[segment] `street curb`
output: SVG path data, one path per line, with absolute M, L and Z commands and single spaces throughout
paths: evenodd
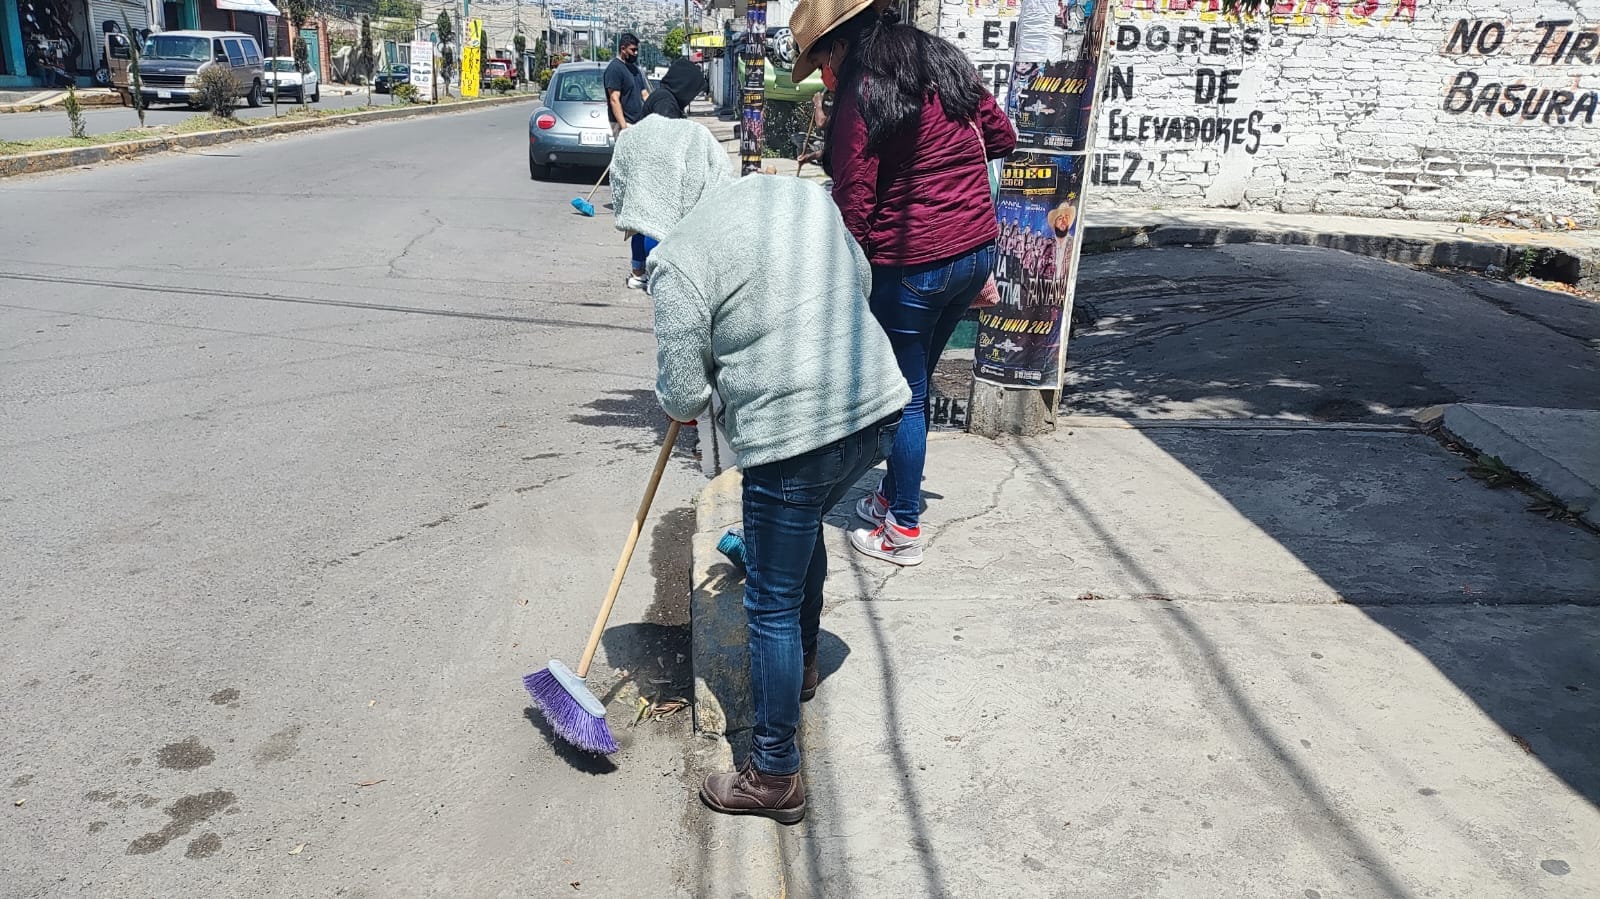
M 0 156 L 0 178 L 44 172 L 136 157 L 166 151 L 200 148 L 240 141 L 329 127 L 468 111 L 494 106 L 534 101 L 538 98 L 518 95 L 457 102 L 446 105 L 416 105 L 341 114 L 315 119 L 254 125 L 233 129 L 157 137 L 78 148 L 39 151 L 11 156 Z
M 1084 254 L 1154 247 L 1220 246 L 1245 243 L 1329 248 L 1403 264 L 1434 266 L 1485 273 L 1515 272 L 1522 254 L 1532 248 L 1546 255 L 1534 273 L 1586 289 L 1600 289 L 1600 250 L 1554 247 L 1531 239 L 1525 242 L 1462 239 L 1458 240 L 1417 238 L 1334 231 L 1320 232 L 1267 227 L 1246 227 L 1203 224 L 1171 224 L 1112 226 L 1088 224 L 1084 230 Z
M 1554 418 L 1578 419 L 1577 430 L 1593 433 L 1600 420 L 1600 411 L 1491 406 L 1479 404 L 1447 404 L 1438 420 L 1444 432 L 1453 439 L 1481 454 L 1497 457 L 1510 469 L 1548 493 L 1590 526 L 1600 528 L 1600 486 L 1547 452 L 1528 440 L 1526 429 L 1507 428 L 1502 418 L 1507 415 L 1524 418 Z

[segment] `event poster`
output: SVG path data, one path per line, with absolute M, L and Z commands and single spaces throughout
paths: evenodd
M 1094 0 L 1059 0 L 1052 27 L 1060 36 L 1060 50 L 1049 58 L 1029 60 L 1019 59 L 1014 64 L 1007 97 L 1007 106 L 1018 129 L 1018 151 L 1037 150 L 1075 152 L 1084 150 L 1087 144 L 1105 17 L 1094 15 Z
M 1000 231 L 994 280 L 1000 298 L 997 304 L 980 310 L 974 374 L 985 380 L 1007 385 L 1051 389 L 1057 386 L 1068 265 L 1076 243 L 1078 214 L 1086 165 L 1084 155 L 1014 154 L 1003 166 L 997 209 Z
M 1011 94 L 1015 104 L 1014 121 L 1017 131 L 1017 150 L 1081 151 L 1087 146 L 1087 125 L 1090 119 L 1094 66 L 1091 60 L 1079 59 L 1044 63 L 1019 63 L 1013 70 Z

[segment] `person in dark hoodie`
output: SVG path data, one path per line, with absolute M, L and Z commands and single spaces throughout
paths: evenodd
M 671 119 L 685 118 L 691 101 L 704 90 L 705 78 L 699 67 L 688 59 L 680 57 L 672 63 L 662 80 L 660 88 L 651 93 L 644 106 L 645 115 L 655 114 Z
M 692 100 L 704 90 L 705 77 L 699 67 L 685 58 L 679 58 L 672 63 L 662 80 L 660 88 L 651 92 L 644 104 L 642 118 L 657 115 L 667 119 L 685 119 Z M 627 283 L 630 288 L 645 289 L 645 264 L 656 241 L 642 234 L 633 234 L 631 238 L 632 268 Z

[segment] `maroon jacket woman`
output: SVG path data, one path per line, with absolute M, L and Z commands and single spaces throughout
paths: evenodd
M 953 331 L 994 270 L 998 228 L 988 180 L 987 161 L 1010 154 L 1016 138 L 1008 119 L 982 84 L 972 63 L 951 43 L 899 22 L 895 10 L 876 11 L 873 0 L 801 0 L 789 22 L 800 52 L 793 74 L 796 82 L 820 66 L 825 84 L 838 95 L 825 135 L 822 166 L 834 180 L 834 197 L 845 223 L 872 263 L 871 310 L 893 344 L 901 372 L 912 389 L 881 486 L 857 505 L 857 512 L 871 527 L 851 533 L 852 545 L 862 553 L 900 565 L 919 565 L 925 547 L 920 518 L 930 375 Z

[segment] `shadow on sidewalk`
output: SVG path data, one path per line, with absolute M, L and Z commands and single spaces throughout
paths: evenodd
M 1245 795 L 1259 782 L 1278 816 L 1261 815 L 1292 828 L 1291 842 L 1345 877 L 1344 888 L 1365 895 L 1414 896 L 1427 878 L 1390 808 L 1345 793 L 1352 776 L 1405 786 L 1417 821 L 1431 820 L 1500 867 L 1493 830 L 1527 822 L 1477 819 L 1465 790 L 1451 806 L 1416 805 L 1445 784 L 1415 779 L 1424 768 L 1448 767 L 1453 753 L 1487 752 L 1520 770 L 1523 751 L 1590 804 L 1600 804 L 1595 626 L 1565 613 L 1600 601 L 1593 535 L 1523 511 L 1520 496 L 1489 492 L 1465 476 L 1462 462 L 1407 424 L 1411 408 L 1452 399 L 1573 405 L 1600 402 L 1600 367 L 1585 339 L 1600 332 L 1600 307 L 1480 278 L 1467 289 L 1432 274 L 1320 250 L 1295 250 L 1269 271 L 1254 247 L 1226 251 L 1153 251 L 1130 263 L 1086 262 L 1085 283 L 1118 288 L 1090 295 L 1103 312 L 1099 330 L 1073 342 L 1073 370 L 1083 386 L 1069 411 L 1155 419 L 1263 419 L 1302 430 L 1155 427 L 1134 431 L 1084 466 L 1071 437 L 1010 442 L 963 459 L 1008 457 L 1026 472 L 1004 493 L 1058 519 L 1019 534 L 1006 523 L 981 532 L 985 549 L 908 575 L 855 565 L 839 591 L 867 599 L 850 608 L 857 664 L 873 663 L 845 680 L 868 695 L 806 715 L 807 787 L 814 814 L 778 836 L 793 877 L 825 896 L 870 895 L 883 885 L 836 854 L 854 846 L 868 862 L 900 855 L 896 886 L 906 895 L 959 895 L 971 882 L 974 856 L 1005 851 L 951 841 L 952 822 L 991 809 L 983 795 L 952 795 L 942 774 L 924 773 L 935 687 L 904 679 L 905 645 L 896 652 L 896 620 L 919 622 L 913 603 L 946 587 L 945 575 L 982 598 L 985 565 L 1023 564 L 1047 541 L 1038 593 L 1072 605 L 1065 583 L 1101 583 L 1130 598 L 1127 627 L 1151 633 L 1184 681 L 1171 692 L 1197 697 L 1191 714 L 1236 744 L 1251 781 L 1227 787 Z M 1272 642 L 1241 600 L 1220 630 L 1212 615 L 1225 605 L 1161 602 L 1185 597 L 1184 584 L 1214 600 L 1235 586 L 1253 602 L 1345 603 L 1406 643 L 1506 737 L 1498 746 L 1387 745 L 1389 733 L 1336 697 L 1319 704 L 1292 670 L 1273 700 L 1228 637 L 1235 634 L 1253 660 L 1273 659 Z M 1333 769 L 1291 730 L 1302 715 L 1350 738 L 1347 755 L 1376 770 Z M 1162 508 L 1120 511 L 1167 488 L 1185 493 L 1189 519 Z M 1028 830 L 1014 849 L 1088 848 Z M 1229 512 L 1243 521 L 1214 533 L 1194 526 Z M 1047 874 L 1066 863 L 1096 869 L 1103 863 L 1091 855 L 1032 869 Z M 871 767 L 839 753 L 869 751 L 881 774 L 855 777 Z M 871 807 L 869 823 L 827 811 Z M 828 520 L 848 527 L 851 497 Z M 1128 483 L 1096 481 L 1120 464 Z M 1258 544 L 1214 547 L 1248 532 Z M 1107 450 L 1138 446 L 1147 452 L 1122 459 Z M 992 826 L 1003 832 L 1030 824 L 1006 818 Z M 1044 790 L 1055 782 L 1046 768 L 1035 781 Z M 1025 712 L 1055 708 L 1022 699 Z M 1033 739 L 1026 726 L 1006 737 Z M 1102 806 L 1125 810 L 1120 796 Z
M 1070 411 L 1149 419 L 1236 418 L 1400 424 L 1418 407 L 1449 400 L 1600 409 L 1600 365 L 1592 346 L 1600 334 L 1600 306 L 1581 298 L 1459 273 L 1437 274 L 1322 250 L 1240 246 L 1226 250 L 1152 250 L 1087 260 L 1080 287 L 1102 312 L 1097 328 L 1072 340 Z M 1600 805 L 1600 721 L 1594 714 L 1600 664 L 1587 635 L 1535 622 L 1491 638 L 1424 609 L 1470 605 L 1600 605 L 1600 583 L 1582 583 L 1594 569 L 1567 554 L 1587 546 L 1588 534 L 1574 526 L 1505 514 L 1521 496 L 1485 493 L 1430 438 L 1334 430 L 1275 434 L 1147 428 L 1139 433 L 1349 603 L 1423 654 L 1513 740 L 1589 801 Z M 1069 462 L 1045 457 L 1037 443 L 1019 442 L 1013 451 L 1044 477 L 1069 513 L 1111 547 L 1123 568 L 1157 594 L 1159 583 L 1126 545 L 1130 524 L 1101 522 L 1072 486 Z M 1268 740 L 1205 638 L 1179 609 L 1163 606 L 1151 613 L 1175 644 L 1190 645 L 1246 730 Z M 1319 809 L 1328 806 L 1283 747 L 1269 746 Z M 1563 566 L 1539 568 L 1536 548 Z M 1360 849 L 1355 829 L 1339 821 L 1340 832 Z M 1171 542 L 1171 535 L 1151 534 L 1151 544 Z

